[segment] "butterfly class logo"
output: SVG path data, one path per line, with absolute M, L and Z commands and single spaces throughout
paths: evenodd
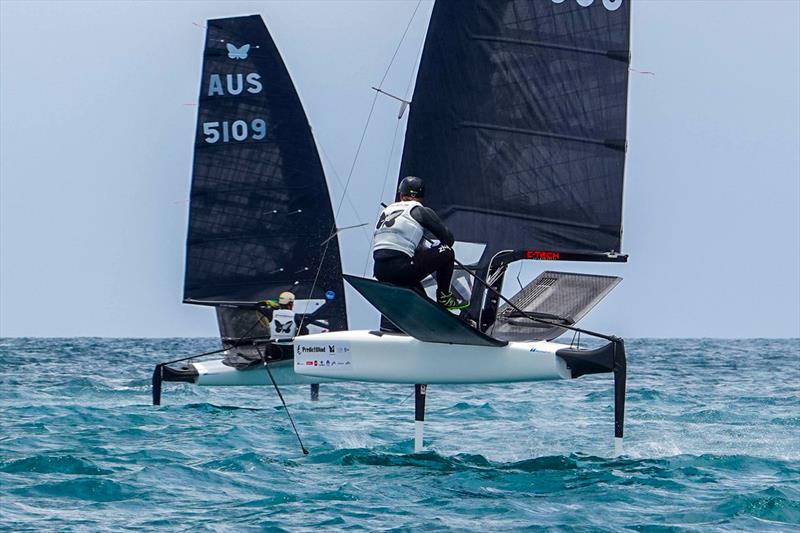
M 238 48 L 234 45 L 230 43 L 225 43 L 228 51 L 228 58 L 236 60 L 243 60 L 247 59 L 251 46 L 250 44 L 245 44 Z
M 292 323 L 291 321 L 285 322 L 281 322 L 277 320 L 274 320 L 275 326 L 276 331 L 279 333 L 289 333 L 291 330 Z

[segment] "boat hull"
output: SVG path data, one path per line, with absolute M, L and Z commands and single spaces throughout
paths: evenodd
M 570 379 L 572 375 L 564 360 L 556 355 L 556 351 L 568 346 L 546 341 L 514 342 L 498 347 L 447 344 L 423 342 L 408 336 L 365 331 L 338 331 L 295 338 L 294 370 L 296 374 L 311 378 L 393 383 L 456 384 L 494 383 Z
M 198 372 L 194 382 L 197 386 L 272 386 L 271 381 L 263 365 L 243 370 L 236 369 L 223 364 L 222 360 L 214 360 L 192 363 L 191 366 Z M 314 384 L 334 380 L 324 379 L 298 374 L 294 372 L 292 360 L 270 363 L 270 369 L 275 380 L 279 386 L 288 385 Z

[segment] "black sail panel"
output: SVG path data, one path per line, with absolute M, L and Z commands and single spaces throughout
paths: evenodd
M 193 303 L 250 302 L 276 297 L 281 291 L 292 290 L 298 299 L 309 299 L 324 303 L 314 317 L 326 319 L 332 329 L 346 329 L 347 325 L 338 238 L 330 238 L 334 219 L 324 173 L 305 113 L 283 61 L 260 15 L 210 20 L 207 27 L 195 146 L 183 300 Z M 227 306 L 218 307 L 221 328 L 230 330 L 238 311 Z M 254 323 L 252 309 L 241 322 Z M 223 331 L 223 336 L 234 337 L 233 331 Z M 239 325 L 236 334 L 244 334 Z
M 433 10 L 412 102 L 400 175 L 417 175 L 426 180 L 426 204 L 438 211 L 458 240 L 487 244 L 480 266 L 485 267 L 498 251 L 536 250 L 592 254 L 620 251 L 626 130 L 630 2 L 623 0 L 438 0 Z

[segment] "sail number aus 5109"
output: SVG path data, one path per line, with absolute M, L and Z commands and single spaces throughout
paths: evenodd
M 267 125 L 264 119 L 257 118 L 252 120 L 249 124 L 243 120 L 237 120 L 232 122 L 224 121 L 206 122 L 202 125 L 206 143 L 213 144 L 220 142 L 227 143 L 233 141 L 239 142 L 249 140 L 263 140 L 267 134 Z

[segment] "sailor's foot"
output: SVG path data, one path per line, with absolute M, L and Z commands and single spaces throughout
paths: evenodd
M 449 310 L 459 310 L 466 309 L 470 303 L 455 296 L 450 292 L 447 293 L 439 293 L 437 297 L 437 302 L 444 307 Z

